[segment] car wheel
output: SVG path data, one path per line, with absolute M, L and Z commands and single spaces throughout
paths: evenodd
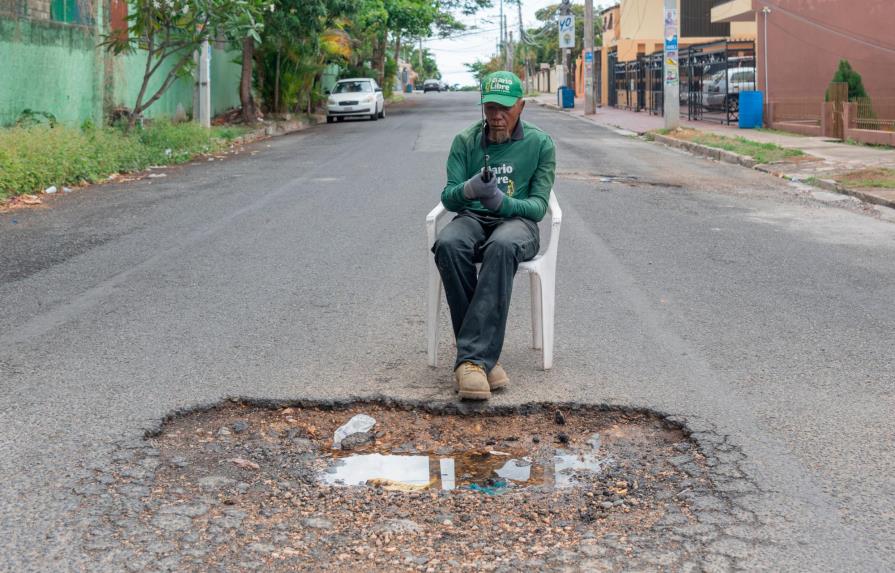
M 369 116 L 372 121 L 374 121 L 378 120 L 378 113 L 374 113 Z
M 379 113 L 379 118 L 383 119 L 386 117 L 385 112 L 385 108 L 383 103 L 383 107 L 382 109 Z
M 729 98 L 728 108 L 731 113 L 738 113 L 739 101 L 738 96 L 733 96 Z
M 332 116 L 327 116 L 326 118 L 326 122 L 329 124 L 333 123 L 334 121 L 334 117 Z

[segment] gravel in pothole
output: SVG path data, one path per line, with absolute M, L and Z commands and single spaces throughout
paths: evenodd
M 274 410 L 240 404 L 229 404 L 212 410 L 187 415 L 168 422 L 150 443 L 159 453 L 155 477 L 146 493 L 139 522 L 151 535 L 130 535 L 127 544 L 137 557 L 175 555 L 177 570 L 353 571 L 438 570 L 564 570 L 568 568 L 625 570 L 634 565 L 675 569 L 699 560 L 699 546 L 690 539 L 664 533 L 671 527 L 699 525 L 690 505 L 694 491 L 710 493 L 703 457 L 680 430 L 651 415 L 585 408 L 529 407 L 520 412 L 444 413 L 375 404 L 357 404 L 342 408 L 291 407 Z M 376 424 L 368 431 L 350 433 L 334 450 L 334 432 L 359 413 L 372 417 Z

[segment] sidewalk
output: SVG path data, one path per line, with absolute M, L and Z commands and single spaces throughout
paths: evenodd
M 895 208 L 895 189 L 864 188 L 856 189 L 846 188 L 832 179 L 847 172 L 868 169 L 895 169 L 895 150 L 843 143 L 820 137 L 812 137 L 773 131 L 745 129 L 713 122 L 681 120 L 681 127 L 728 137 L 742 137 L 755 142 L 770 143 L 789 149 L 798 149 L 809 155 L 811 159 L 790 163 L 778 163 L 770 165 L 759 165 L 754 168 L 791 180 L 805 182 L 830 190 L 854 196 L 868 202 Z M 639 135 L 664 128 L 664 118 L 644 112 L 632 112 L 609 107 L 599 107 L 594 115 L 584 116 L 584 99 L 576 99 L 574 109 L 562 111 L 603 126 Z M 702 147 L 711 156 L 718 156 L 718 150 L 695 144 L 676 145 L 677 141 L 669 137 L 656 136 L 657 140 L 698 153 Z M 556 94 L 543 94 L 527 99 L 539 105 L 558 110 Z M 742 156 L 738 163 L 754 167 L 755 162 L 742 161 Z M 734 154 L 723 152 L 729 156 Z

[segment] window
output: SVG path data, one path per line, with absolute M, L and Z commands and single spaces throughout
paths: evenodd
M 711 23 L 711 8 L 718 3 L 718 0 L 681 0 L 681 37 L 726 37 L 730 35 L 730 23 Z
M 353 93 L 372 92 L 374 91 L 370 81 L 349 81 L 347 82 L 339 82 L 335 87 L 332 93 Z
M 93 21 L 93 2 L 90 0 L 51 0 L 50 9 L 50 18 L 54 21 L 75 24 L 91 24 Z

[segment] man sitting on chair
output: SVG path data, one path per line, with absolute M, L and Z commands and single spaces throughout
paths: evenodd
M 447 164 L 447 183 L 440 198 L 445 208 L 458 214 L 440 234 L 433 248 L 436 264 L 443 281 L 457 346 L 455 369 L 455 387 L 461 399 L 486 400 L 493 390 L 507 386 L 508 376 L 498 362 L 502 347 L 515 274 L 520 263 L 533 258 L 539 251 L 539 233 L 537 224 L 545 215 L 555 175 L 555 146 L 550 136 L 535 126 L 519 119 L 524 107 L 522 83 L 514 73 L 500 71 L 487 75 L 482 84 L 481 101 L 484 119 L 459 133 L 453 140 Z M 481 262 L 481 271 L 476 275 L 476 262 Z

